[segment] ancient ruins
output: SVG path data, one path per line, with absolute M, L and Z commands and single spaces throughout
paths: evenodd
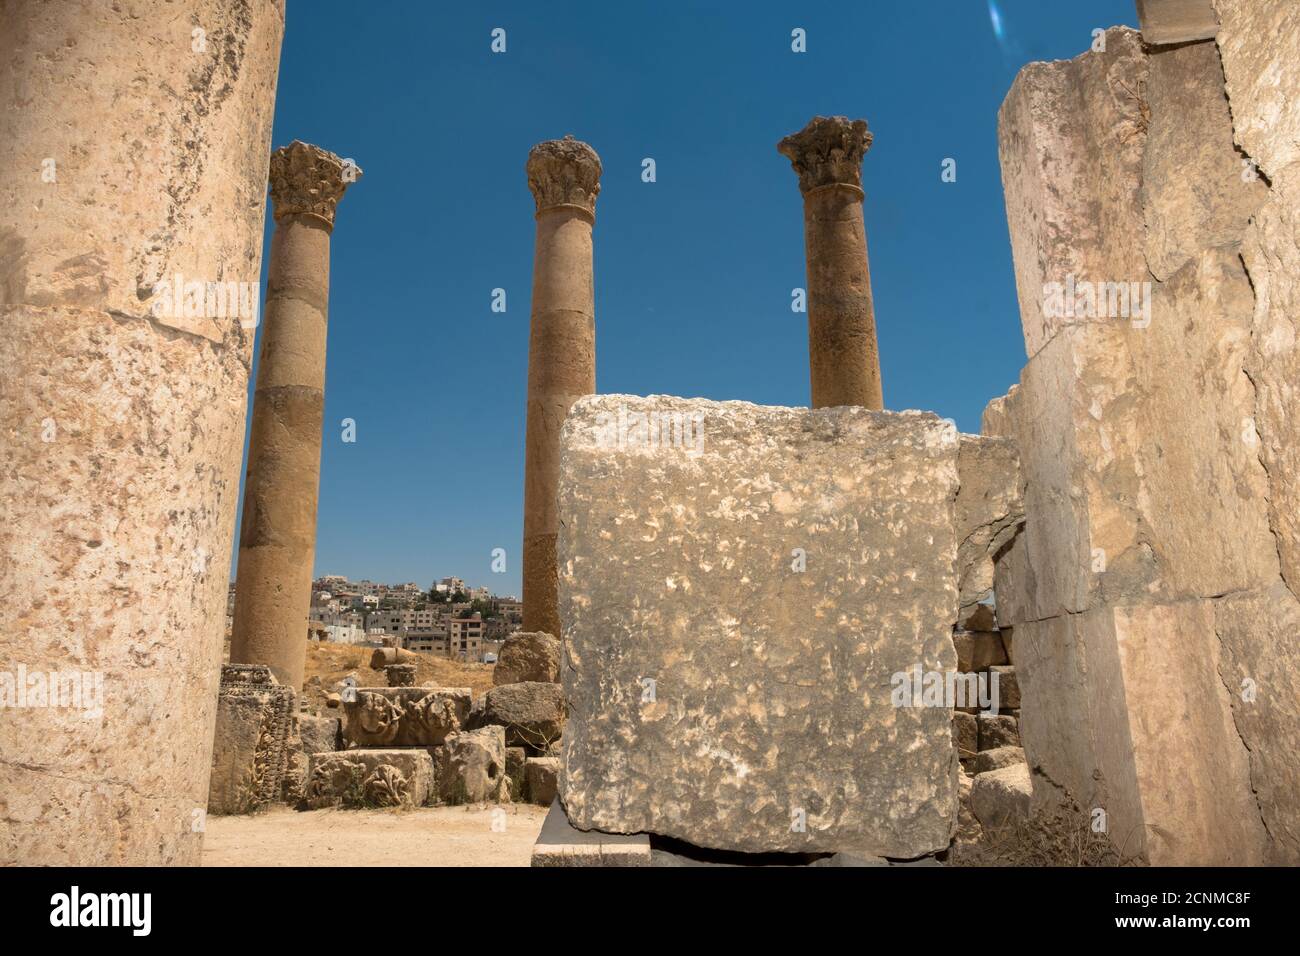
M 523 533 L 524 628 L 507 639 L 485 691 L 430 682 L 417 653 L 390 638 L 359 672 L 309 699 L 303 679 L 321 458 L 331 238 L 338 203 L 361 169 L 299 140 L 272 152 L 271 130 L 285 0 L 183 0 L 135 17 L 117 6 L 13 0 L 0 13 L 0 412 L 6 425 L 0 481 L 0 671 L 102 675 L 49 693 L 99 694 L 99 708 L 35 707 L 0 722 L 0 864 L 197 865 L 206 818 L 286 806 L 308 811 L 528 802 L 550 808 L 532 859 L 535 866 L 1107 864 L 1300 865 L 1300 344 L 1300 4 L 1271 0 L 1138 0 L 1141 31 L 1115 26 L 1075 59 L 1025 65 L 995 119 L 1027 365 L 970 436 L 930 411 L 885 410 L 864 221 L 863 162 L 873 137 L 863 119 L 818 116 L 777 145 L 797 174 L 804 205 L 811 408 L 596 392 L 593 233 L 602 166 L 594 148 L 570 136 L 536 144 L 524 164 L 537 215 L 527 387 Z M 253 401 L 230 662 L 223 661 L 224 614 L 255 328 L 265 322 Z M 199 17 L 216 52 L 179 69 L 169 53 Z M 258 291 L 267 195 L 275 222 L 263 318 Z M 60 156 L 56 191 L 33 172 Z

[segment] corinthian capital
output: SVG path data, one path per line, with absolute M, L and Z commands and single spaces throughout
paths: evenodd
M 300 141 L 294 142 L 277 150 L 271 155 L 269 181 L 274 217 L 277 221 L 288 215 L 305 215 L 321 220 L 332 229 L 337 205 L 347 187 L 362 175 L 360 168 L 328 151 Z
M 873 138 L 864 120 L 850 120 L 843 116 L 825 117 L 818 116 L 813 118 L 803 130 L 782 139 L 777 147 L 779 152 L 788 158 L 799 177 L 800 191 L 805 194 L 820 187 L 838 184 L 861 190 L 861 164 Z
M 541 142 L 531 149 L 526 165 L 528 184 L 535 198 L 537 214 L 558 206 L 577 207 L 594 218 L 596 198 L 600 189 L 599 180 L 602 170 L 600 159 L 593 148 L 569 135 L 561 139 Z

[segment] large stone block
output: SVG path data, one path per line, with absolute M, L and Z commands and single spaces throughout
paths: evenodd
M 493 670 L 493 685 L 500 685 L 525 682 L 558 683 L 561 649 L 559 640 L 551 635 L 539 632 L 520 632 L 510 635 L 504 642 Z
M 344 702 L 343 736 L 349 744 L 366 747 L 419 746 L 431 747 L 439 745 L 451 734 L 465 726 L 471 707 L 471 689 L 464 688 L 399 687 L 357 688 L 354 700 Z
M 580 400 L 564 426 L 560 498 L 560 586 L 570 718 L 565 733 L 562 799 L 574 826 L 617 832 L 654 832 L 706 846 L 749 851 L 846 851 L 911 858 L 948 846 L 956 816 L 956 755 L 947 707 L 894 707 L 890 679 L 919 664 L 925 671 L 952 671 L 956 662 L 952 639 L 958 600 L 958 434 L 935 416 L 918 412 L 886 413 L 851 407 L 810 410 L 658 397 L 600 396 Z M 697 421 L 702 439 L 693 450 L 614 439 L 611 421 L 656 419 Z
M 493 687 L 485 695 L 481 723 L 505 727 L 507 745 L 526 747 L 531 753 L 544 754 L 552 743 L 560 739 L 565 725 L 565 701 L 561 686 L 555 683 L 522 682 Z
M 451 804 L 491 802 L 509 802 L 510 790 L 505 732 L 501 726 L 489 726 L 450 735 L 443 746 L 434 751 L 437 788 L 440 799 Z
M 1143 39 L 1146 43 L 1154 45 L 1177 44 L 1214 37 L 1218 28 L 1218 22 L 1211 0 L 1135 0 Z
M 395 749 L 368 748 L 313 754 L 310 759 L 305 805 L 312 810 L 333 806 L 360 807 L 417 807 L 425 804 L 433 791 L 434 777 L 433 761 L 428 751 L 420 748 Z
M 999 112 L 1000 158 L 1023 330 L 1028 356 L 1035 356 L 1060 329 L 1078 320 L 1052 313 L 1044 291 L 1048 284 L 1068 281 L 1129 282 L 1147 279 L 1141 262 L 1145 233 L 1139 184 L 1147 124 L 1143 94 L 1148 66 L 1138 32 L 1119 26 L 1105 32 L 1105 52 L 1084 54 L 1069 61 L 1029 64 L 1020 71 Z
M 1013 439 L 962 435 L 958 464 L 960 484 L 956 500 L 954 517 L 959 535 L 959 545 L 957 559 L 959 582 L 959 604 L 964 610 L 989 596 L 994 586 L 994 556 L 1020 531 L 1024 520 L 1022 491 L 1016 445 Z
M 217 815 L 250 813 L 280 800 L 288 756 L 288 746 L 293 726 L 295 695 L 291 688 L 280 686 L 266 666 L 224 665 L 219 690 L 212 770 L 207 812 Z

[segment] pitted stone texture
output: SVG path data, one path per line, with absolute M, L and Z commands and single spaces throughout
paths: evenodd
M 194 817 L 207 803 L 228 578 L 224 565 L 232 543 L 252 333 L 236 319 L 151 315 L 155 284 L 171 278 L 257 282 L 260 272 L 265 182 L 283 12 L 280 1 L 195 0 L 140 10 L 126 4 L 7 2 L 0 31 L 0 368 L 0 418 L 5 424 L 0 482 L 0 591 L 15 596 L 0 608 L 0 671 L 95 672 L 103 677 L 103 709 L 97 717 L 72 708 L 29 708 L 0 722 L 0 865 L 196 865 L 202 839 Z M 206 51 L 192 50 L 195 23 L 207 29 Z
M 558 639 L 549 634 L 537 632 L 520 632 L 511 635 L 505 640 L 493 670 L 494 686 L 529 681 L 533 682 L 554 683 L 559 682 L 561 646 Z
M 365 747 L 436 746 L 465 725 L 470 713 L 471 691 L 466 688 L 403 687 L 357 688 L 355 700 L 344 703 L 343 737 L 350 745 Z
M 955 824 L 957 756 L 947 707 L 894 708 L 890 677 L 912 667 L 949 672 L 956 664 L 951 635 L 957 612 L 958 435 L 952 426 L 925 412 L 883 413 L 848 407 L 814 410 L 754 406 L 746 403 L 612 395 L 587 398 L 576 405 L 564 428 L 561 489 L 561 604 L 565 625 L 565 690 L 571 710 L 565 736 L 562 799 L 574 826 L 617 832 L 652 832 L 711 847 L 750 851 L 839 851 L 912 858 L 947 846 Z M 607 426 L 622 405 L 630 412 L 699 414 L 704 438 L 698 454 L 672 447 L 609 447 Z M 807 570 L 797 571 L 793 549 L 803 549 Z
M 1000 158 L 1026 352 L 1033 358 L 1061 328 L 1081 320 L 1051 315 L 1044 308 L 1044 286 L 1051 282 L 1065 283 L 1072 274 L 1077 280 L 1123 282 L 1147 279 L 1141 260 L 1145 234 L 1139 185 L 1147 122 L 1144 100 L 1148 66 L 1137 31 L 1118 26 L 1105 32 L 1105 53 L 1088 53 L 1069 61 L 1029 64 L 1020 71 L 999 112 Z
M 492 802 L 510 802 L 510 782 L 507 769 L 508 759 L 504 729 L 498 725 L 451 734 L 443 746 L 434 751 L 437 790 L 441 801 L 453 804 Z
M 486 725 L 504 726 L 508 745 L 526 747 L 531 754 L 544 754 L 552 743 L 560 739 L 565 725 L 565 701 L 561 686 L 556 683 L 523 682 L 494 687 L 485 694 L 481 722 Z
M 424 805 L 432 795 L 434 778 L 433 761 L 428 751 L 420 748 L 402 749 L 361 749 L 313 754 L 310 759 L 305 803 L 308 809 L 319 809 L 332 806 L 394 808 L 410 808 Z
M 1221 54 L 1237 143 L 1276 184 L 1284 170 L 1300 161 L 1300 79 L 1295 68 L 1300 59 L 1300 4 L 1252 0 L 1213 0 L 1221 24 L 1216 40 Z

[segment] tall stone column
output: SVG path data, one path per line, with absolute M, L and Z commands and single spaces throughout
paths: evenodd
M 790 159 L 798 177 L 804 204 L 811 390 L 813 408 L 855 405 L 878 410 L 884 408 L 863 217 L 862 160 L 873 139 L 865 121 L 838 117 L 815 117 L 803 130 L 782 139 L 777 150 Z
M 303 682 L 315 540 L 323 417 L 331 234 L 338 200 L 360 171 L 328 151 L 297 141 L 273 153 L 270 168 L 271 199 L 276 223 L 268 272 L 267 304 L 254 401 L 237 570 L 231 663 L 267 665 L 280 683 L 299 691 Z
M 592 230 L 602 164 L 591 146 L 568 137 L 540 143 L 530 151 L 526 167 L 529 187 L 535 197 L 537 226 L 533 278 L 527 404 L 523 563 L 524 630 L 561 635 L 557 603 L 557 500 L 560 428 L 576 399 L 595 392 L 595 339 Z
M 2 0 L 0 9 L 0 475 L 0 865 L 198 864 L 206 805 L 228 578 L 261 260 L 265 182 L 284 13 L 282 0 L 202 0 L 141 4 Z

